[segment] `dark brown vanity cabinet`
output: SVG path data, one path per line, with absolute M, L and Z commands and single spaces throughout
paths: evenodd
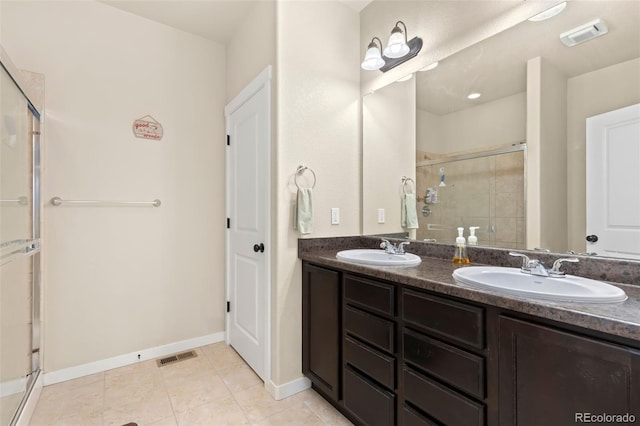
M 418 424 L 419 420 L 427 424 L 439 424 L 472 426 L 486 424 L 485 344 L 485 311 L 483 307 L 475 306 L 408 289 L 403 287 L 401 308 L 402 332 L 402 377 L 404 406 L 408 409 L 403 411 L 402 424 Z
M 397 366 L 396 351 L 397 325 L 395 321 L 397 285 L 363 278 L 349 274 L 343 274 L 343 360 L 344 376 L 343 399 L 344 406 L 357 421 L 369 425 L 392 425 L 396 423 L 396 370 Z
M 635 422 L 640 421 L 640 343 L 623 339 L 610 339 L 607 335 L 562 325 L 493 307 L 439 295 L 410 286 L 374 279 L 305 263 L 303 267 L 303 372 L 326 398 L 356 424 L 377 425 L 527 426 L 534 425 L 604 424 L 592 416 L 605 415 L 635 416 Z
M 340 401 L 341 375 L 341 368 L 340 364 L 341 354 L 341 317 L 340 273 L 332 270 L 303 263 L 302 307 L 303 311 L 302 326 L 303 347 L 302 366 L 303 372 L 313 383 L 314 387 L 335 401 Z
M 501 425 L 561 425 L 584 423 L 585 416 L 612 415 L 635 416 L 636 421 L 640 421 L 640 350 L 613 344 L 500 315 L 500 393 L 499 401 Z M 596 424 L 630 423 L 624 421 L 604 418 Z

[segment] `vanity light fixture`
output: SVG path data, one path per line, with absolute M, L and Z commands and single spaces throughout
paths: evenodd
M 407 32 L 406 25 L 401 21 L 397 21 L 392 31 L 387 45 L 383 50 L 381 56 L 382 44 L 379 38 L 374 37 L 369 45 L 363 61 L 361 67 L 366 70 L 378 70 L 385 72 L 395 67 L 416 56 L 421 49 L 423 42 L 421 38 L 417 37 L 407 41 L 406 36 Z M 405 31 L 400 28 L 401 24 Z M 376 44 L 376 39 L 380 45 Z
M 535 15 L 528 19 L 529 21 L 536 22 L 543 21 L 551 18 L 557 15 L 565 9 L 567 5 L 566 1 L 558 4 L 540 13 Z
M 362 68 L 366 70 L 377 70 L 384 66 L 385 62 L 382 58 L 381 51 L 382 47 L 382 43 L 379 38 L 373 36 L 373 38 L 369 45 L 366 53 L 365 58 L 361 65 Z M 376 45 L 376 39 L 379 42 Z
M 408 53 L 410 49 L 406 41 L 405 35 L 407 31 L 406 26 L 402 21 L 398 21 L 395 25 L 391 32 L 387 46 L 383 52 L 385 56 L 392 59 L 399 58 L 404 56 Z M 404 28 L 404 32 L 400 29 L 399 24 L 401 24 Z
M 481 93 L 475 92 L 468 95 L 467 98 L 471 100 L 480 98 L 481 97 Z

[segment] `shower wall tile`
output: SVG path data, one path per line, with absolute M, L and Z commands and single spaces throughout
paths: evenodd
M 520 218 L 524 218 L 525 216 L 525 210 L 524 193 L 524 189 L 523 191 L 517 192 L 516 195 L 516 217 Z
M 517 217 L 517 197 L 516 193 L 496 193 L 496 217 L 504 218 L 513 217 Z
M 515 243 L 517 239 L 517 226 L 515 218 L 495 218 L 496 228 L 496 242 L 499 246 L 503 243 Z
M 524 218 L 516 218 L 516 240 L 517 248 L 522 249 L 526 249 L 526 222 Z
M 430 166 L 417 167 L 417 186 L 422 197 L 428 187 L 438 189 L 438 203 L 426 205 L 431 210 L 428 217 L 421 216 L 421 209 L 426 204 L 420 203 L 418 211 L 420 228 L 417 233 L 417 239 L 433 238 L 441 242 L 453 243 L 457 234 L 455 227 L 461 226 L 465 227 L 465 236 L 469 235 L 468 226 L 481 226 L 476 232 L 480 244 L 490 246 L 507 246 L 511 248 L 524 243 L 524 228 L 519 233 L 515 220 L 519 217 L 524 224 L 524 182 L 523 177 L 524 157 L 521 152 Z M 440 167 L 444 167 L 446 187 L 440 187 Z M 427 230 L 428 224 L 434 224 L 449 228 L 445 230 Z M 418 160 L 422 158 L 421 154 L 430 157 L 428 153 L 417 152 Z M 497 223 L 497 218 L 506 219 Z M 496 232 L 492 231 L 495 226 Z

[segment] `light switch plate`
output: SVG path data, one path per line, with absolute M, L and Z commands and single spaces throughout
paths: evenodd
M 331 208 L 331 223 L 332 225 L 336 225 L 339 224 L 339 208 Z
M 383 208 L 379 208 L 378 211 L 378 223 L 381 224 L 385 223 L 385 209 Z

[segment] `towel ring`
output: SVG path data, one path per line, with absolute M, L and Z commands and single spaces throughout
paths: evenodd
M 416 184 L 415 186 L 415 181 L 411 178 L 409 178 L 405 176 L 403 176 L 402 179 L 402 188 L 405 195 L 410 194 L 415 194 Z M 406 186 L 409 182 L 413 183 L 413 190 L 410 190 L 408 193 L 406 187 Z
M 311 189 L 315 188 L 316 182 L 316 176 L 315 172 L 311 169 L 305 166 L 299 165 L 297 168 L 296 173 L 294 179 L 296 185 L 299 189 L 303 189 L 303 188 L 298 181 L 298 176 L 300 176 L 305 173 L 304 172 L 308 170 L 312 174 L 313 178 L 313 182 L 310 188 Z

